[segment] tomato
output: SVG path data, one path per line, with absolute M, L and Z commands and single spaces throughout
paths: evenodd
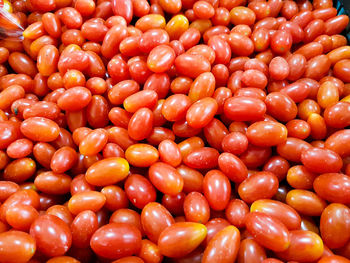
M 81 192 L 77 193 L 70 198 L 68 203 L 68 207 L 69 211 L 73 214 L 77 214 L 83 211 L 87 210 L 91 210 L 95 212 L 99 211 L 104 205 L 106 201 L 106 197 L 101 193 L 96 191 L 83 191 L 85 192 Z
M 165 71 L 169 70 L 174 62 L 175 58 L 175 51 L 170 47 L 166 45 L 162 45 L 155 47 L 150 53 L 147 59 L 147 64 L 148 68 L 154 72 L 159 73 L 165 72 Z
M 59 174 L 54 172 L 48 171 L 50 172 L 43 172 L 37 175 L 34 181 L 35 187 L 39 190 L 45 193 L 50 194 L 65 194 L 69 192 L 70 190 L 71 179 L 68 175 L 64 174 Z
M 183 75 L 191 78 L 195 78 L 201 74 L 201 73 L 208 72 L 212 69 L 211 68 L 209 61 L 204 57 L 200 55 L 194 54 L 186 54 L 186 53 L 178 56 L 175 60 L 174 64 L 178 72 Z
M 247 137 L 250 142 L 251 143 L 255 145 L 264 147 L 277 145 L 284 142 L 287 138 L 287 128 L 283 125 L 276 122 L 263 121 L 261 122 L 257 122 L 248 127 L 247 133 Z
M 0 255 L 2 260 L 8 262 L 28 262 L 33 256 L 35 254 L 37 245 L 36 244 L 35 239 L 28 234 L 24 232 L 12 230 L 14 231 L 11 231 L 0 233 L 0 243 L 1 251 Z
M 271 49 L 274 53 L 279 54 L 284 54 L 290 50 L 292 45 L 292 36 L 290 32 L 286 30 L 278 30 L 271 38 Z
M 290 191 L 289 191 L 286 197 L 286 203 L 293 208 L 302 214 L 312 216 L 317 216 L 321 215 L 322 212 L 326 206 L 326 203 L 321 197 L 310 191 L 304 190 L 295 189 Z
M 290 245 L 285 251 L 277 253 L 278 257 L 284 260 L 294 260 L 300 262 L 306 262 L 312 260 L 316 260 L 320 258 L 323 252 L 324 248 L 323 243 L 320 237 L 316 234 L 310 231 L 296 230 L 290 232 Z
M 338 172 L 341 168 L 343 164 L 341 159 L 339 155 L 331 150 L 315 148 L 312 148 L 305 151 L 301 154 L 301 160 L 304 165 L 308 169 L 312 172 L 321 173 L 327 173 Z
M 258 120 L 262 118 L 266 111 L 266 107 L 265 103 L 258 99 L 249 97 L 234 97 L 226 100 L 224 107 L 224 114 L 230 119 L 236 121 L 254 121 Z
M 349 177 L 343 174 L 331 173 L 323 174 L 316 178 L 313 185 L 316 193 L 321 197 L 331 202 L 348 204 L 349 199 L 347 194 L 350 189 L 349 186 Z
M 344 205 L 340 204 L 333 203 L 325 208 L 321 215 L 320 230 L 322 239 L 325 245 L 326 245 L 330 248 L 339 248 L 345 245 L 350 238 L 348 234 L 350 232 L 345 229 L 350 228 L 349 221 L 350 212 L 349 208 Z M 335 239 L 334 236 L 337 233 L 341 233 L 338 238 Z
M 240 241 L 240 236 L 239 231 L 236 227 L 232 226 L 227 226 L 216 234 L 209 242 L 204 252 L 203 258 L 202 262 L 212 262 L 213 258 L 217 262 L 223 263 L 226 262 L 231 262 L 235 261 L 238 253 Z
M 152 242 L 146 239 L 145 239 L 141 241 L 141 248 L 139 253 L 138 256 L 146 262 L 152 262 L 157 263 L 162 262 L 163 258 L 163 257 L 160 252 L 158 246 Z
M 135 144 L 126 149 L 125 156 L 125 157 L 129 163 L 137 167 L 148 167 L 150 166 L 158 160 L 159 156 L 157 149 L 150 145 L 146 144 Z
M 189 155 L 185 156 L 183 162 L 187 165 L 192 168 L 199 169 L 208 169 L 216 167 L 218 163 L 219 152 L 216 149 L 208 147 L 203 147 L 192 151 Z
M 22 159 L 17 159 L 13 161 L 7 165 L 4 171 L 4 179 L 7 180 L 13 181 L 19 183 L 19 182 L 23 182 L 33 176 L 36 170 L 36 165 L 34 161 L 30 158 L 20 158 Z
M 133 15 L 133 5 L 131 0 L 123 1 L 118 0 L 115 0 L 111 1 L 112 5 L 113 14 L 121 16 L 128 22 L 126 23 L 130 23 L 131 20 Z
M 179 174 L 175 168 L 165 163 L 160 162 L 153 164 L 149 169 L 149 176 L 150 180 L 155 187 L 160 191 L 165 194 L 174 195 L 182 191 L 183 185 L 184 184 L 183 179 L 180 174 Z
M 184 210 L 185 216 L 187 221 L 193 222 L 200 223 L 204 224 L 208 222 L 210 215 L 210 210 L 208 202 L 205 197 L 201 194 L 197 192 L 190 192 L 186 197 L 184 203 Z
M 3 222 L 5 222 L 6 218 L 6 213 L 8 209 L 12 206 L 19 205 L 28 205 L 34 207 L 35 209 L 39 209 L 40 203 L 39 196 L 34 190 L 30 189 L 23 189 L 25 190 L 20 190 L 15 192 L 10 196 L 9 196 L 6 200 L 2 205 L 0 211 L 0 217 Z
M 72 244 L 77 247 L 82 248 L 84 248 L 89 247 L 89 243 L 92 235 L 98 228 L 98 226 L 97 217 L 95 213 L 89 210 L 87 210 L 78 214 L 74 219 L 71 226 L 72 238 Z
M 249 208 L 247 204 L 243 201 L 239 199 L 232 199 L 227 206 L 225 210 L 225 215 L 228 221 L 233 225 L 238 228 L 241 228 L 245 226 L 245 218 L 246 216 L 249 212 Z
M 295 118 L 297 114 L 297 107 L 295 103 L 288 95 L 284 95 L 283 93 L 279 92 L 271 92 L 266 98 L 265 102 L 267 110 L 267 114 L 268 113 L 273 117 L 280 121 L 285 122 L 289 121 Z
M 279 185 L 277 177 L 273 173 L 269 172 L 257 172 L 246 179 L 239 185 L 238 190 L 239 195 L 241 199 L 248 203 L 252 203 L 259 199 L 266 199 L 270 198 L 276 194 L 278 189 L 278 185 Z
M 99 228 L 92 236 L 90 241 L 90 245 L 93 251 L 97 254 L 106 258 L 111 259 L 115 259 L 133 255 L 134 254 L 138 253 L 141 247 L 141 234 L 139 230 L 134 226 L 130 224 L 122 223 L 110 223 Z M 116 245 L 119 249 L 117 250 L 113 249 Z
M 238 258 L 237 261 L 240 262 L 265 262 L 262 260 L 266 259 L 266 253 L 263 247 L 259 245 L 256 241 L 252 239 L 247 238 L 243 240 L 242 240 L 238 254 Z
M 283 251 L 287 249 L 291 243 L 291 239 L 290 234 L 288 230 L 282 222 L 275 218 L 260 212 L 250 212 L 246 217 L 246 225 L 247 229 L 253 236 L 256 241 L 261 245 L 276 252 Z
M 27 119 L 22 122 L 21 127 L 21 132 L 28 138 L 35 141 L 49 142 L 54 140 L 58 137 L 59 133 L 59 128 L 57 124 L 53 121 L 49 119 L 41 117 L 33 117 Z
M 286 177 L 288 184 L 297 189 L 303 189 L 307 190 L 312 188 L 313 184 L 313 182 L 318 175 L 309 171 L 305 166 L 301 165 L 297 165 L 292 167 L 288 170 L 288 172 Z
M 228 42 L 231 48 L 232 52 L 233 53 L 239 56 L 248 56 L 252 54 L 254 50 L 254 45 L 252 40 L 248 37 L 247 36 L 232 32 L 231 32 L 228 39 Z
M 278 219 L 290 230 L 296 230 L 300 228 L 301 220 L 301 219 L 298 213 L 291 207 L 281 202 L 272 200 L 262 199 L 256 201 L 252 203 L 251 208 L 250 207 L 251 212 L 261 212 L 271 216 Z
M 163 231 L 165 229 L 175 223 L 175 220 L 167 209 L 159 203 L 151 202 L 144 207 L 141 214 L 141 223 L 144 231 L 147 237 L 153 242 L 157 243 L 160 235 Z M 158 245 L 159 247 L 159 242 Z
M 217 170 L 210 170 L 205 176 L 203 182 L 203 191 L 204 195 L 208 201 L 210 206 L 214 210 L 221 210 L 225 209 L 229 201 L 231 193 L 231 187 L 230 183 L 228 179 L 221 171 Z
M 201 242 L 205 239 L 207 232 L 206 228 L 203 224 L 188 222 L 180 222 L 172 225 L 168 227 L 161 233 L 159 237 L 158 244 L 160 250 L 162 254 L 168 257 L 173 257 L 177 258 L 187 255 L 199 246 Z
M 137 207 L 141 209 L 146 205 L 151 202 L 154 202 L 156 198 L 156 193 L 155 189 L 151 183 L 144 177 L 140 175 L 136 174 L 131 174 L 127 179 L 125 183 L 125 192 L 129 200 Z
M 26 205 L 16 204 L 18 205 L 11 206 L 6 212 L 6 219 L 7 223 L 13 227 L 15 229 L 23 231 L 28 231 L 30 227 L 30 226 L 33 222 L 39 215 L 39 214 L 36 209 L 31 206 L 27 205 Z
M 35 239 L 37 248 L 40 252 L 46 255 L 51 257 L 58 256 L 62 255 L 66 253 L 70 247 L 72 243 L 72 235 L 70 230 L 66 223 L 58 217 L 51 215 L 42 215 L 36 219 L 33 223 L 30 228 L 30 235 Z
M 203 177 L 203 176 L 200 172 L 185 165 L 181 165 L 177 167 L 177 171 L 179 172 L 183 179 L 184 183 L 183 188 L 183 192 L 188 193 L 195 191 L 200 192 L 202 191 Z
M 102 186 L 113 184 L 124 179 L 128 175 L 129 169 L 129 165 L 127 161 L 123 158 L 117 157 L 112 157 L 99 161 L 90 166 L 86 173 L 85 177 L 88 182 L 93 185 Z

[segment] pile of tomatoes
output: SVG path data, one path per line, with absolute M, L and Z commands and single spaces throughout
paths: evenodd
M 0 263 L 74 263 L 78 262 L 149 263 L 169 262 L 178 263 L 261 263 L 295 262 L 350 263 L 350 47 L 342 33 L 350 22 L 347 15 L 338 15 L 330 0 L 212 0 L 16 0 L 12 2 L 12 16 L 24 27 L 23 40 L 0 39 Z

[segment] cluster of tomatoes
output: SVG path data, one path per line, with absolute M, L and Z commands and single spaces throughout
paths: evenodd
M 178 263 L 270 263 L 287 262 L 350 263 L 350 65 L 350 47 L 342 33 L 350 22 L 347 15 L 338 15 L 330 0 L 212 0 L 14 0 L 11 17 L 24 27 L 23 39 L 1 39 L 0 45 L 0 263 L 74 263 L 78 262 L 151 263 L 169 262 Z

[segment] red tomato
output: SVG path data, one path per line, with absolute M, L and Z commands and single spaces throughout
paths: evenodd
M 30 235 L 35 239 L 37 248 L 40 252 L 46 255 L 51 257 L 64 255 L 70 247 L 72 243 L 72 235 L 70 230 L 66 223 L 58 217 L 51 215 L 42 215 L 36 219 L 33 223 L 30 228 Z
M 259 212 L 250 212 L 246 217 L 246 225 L 247 229 L 253 236 L 256 241 L 261 245 L 267 247 L 267 248 L 277 252 L 286 250 L 289 246 L 291 242 L 290 234 L 288 230 L 282 222 L 275 218 Z
M 90 241 L 90 245 L 92 249 L 96 254 L 104 257 L 110 259 L 116 259 L 124 257 L 133 255 L 138 253 L 141 247 L 141 234 L 139 230 L 134 226 L 130 224 L 124 223 L 110 223 L 99 228 L 92 236 Z M 119 247 L 116 251 L 115 247 Z
M 180 222 L 172 225 L 168 227 L 161 233 L 159 237 L 158 244 L 160 250 L 162 254 L 168 257 L 176 257 L 174 258 L 182 257 L 187 255 L 198 247 L 205 238 L 207 233 L 207 228 L 203 225 L 198 223 L 186 222 Z

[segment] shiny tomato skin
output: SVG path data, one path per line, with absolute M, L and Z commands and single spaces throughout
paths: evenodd
M 125 182 L 125 192 L 128 198 L 132 203 L 134 205 L 139 209 L 143 209 L 145 205 L 156 200 L 156 191 L 154 187 L 148 179 L 140 175 L 136 174 L 133 174 L 128 176 L 127 180 Z
M 349 130 L 345 129 L 344 130 L 340 130 L 334 133 L 326 139 L 325 144 L 325 148 L 337 153 L 343 158 L 349 156 L 350 154 L 348 147 L 346 147 L 348 141 L 350 137 L 350 133 Z
M 316 178 L 313 184 L 314 189 L 317 194 L 328 201 L 338 203 L 348 204 L 350 200 L 349 201 L 350 181 L 349 177 L 343 174 L 337 173 L 325 173 Z
M 238 260 L 236 260 L 240 263 L 247 262 L 263 262 L 263 261 L 266 257 L 266 253 L 264 248 L 257 243 L 254 239 L 247 238 L 242 240 L 238 254 Z
M 70 230 L 68 226 L 64 221 L 57 217 L 52 215 L 42 215 L 34 221 L 30 228 L 30 234 L 36 241 L 38 251 L 50 257 L 63 255 L 67 252 L 70 247 L 72 243 L 72 235 Z
M 278 258 L 285 260 L 293 260 L 299 262 L 306 262 L 312 260 L 316 260 L 320 258 L 323 252 L 324 248 L 322 240 L 318 235 L 313 232 L 309 231 L 299 230 L 295 230 L 290 232 L 290 245 L 285 251 L 277 253 Z
M 129 165 L 127 161 L 123 158 L 117 157 L 112 157 L 99 161 L 90 166 L 86 173 L 85 177 L 88 182 L 93 185 L 102 186 L 113 184 L 124 179 L 128 175 L 129 169 Z
M 144 231 L 147 237 L 153 242 L 157 243 L 160 235 L 163 230 L 175 223 L 174 219 L 170 213 L 164 206 L 160 204 L 155 202 L 151 202 L 144 207 L 141 214 L 141 223 Z
M 193 222 L 200 223 L 204 224 L 208 222 L 210 215 L 210 210 L 208 202 L 204 196 L 200 193 L 196 192 L 190 192 L 186 197 L 184 203 L 184 210 L 185 216 L 187 221 Z
M 250 126 L 249 126 L 246 134 L 248 139 L 252 144 L 263 147 L 277 145 L 284 142 L 287 138 L 287 128 L 283 125 L 277 122 L 267 121 L 263 121 L 261 122 L 256 122 Z
M 281 202 L 273 200 L 263 199 L 262 199 L 255 201 L 251 206 L 250 211 L 253 212 L 261 212 L 274 217 L 278 219 L 290 230 L 296 230 L 300 228 L 301 220 L 300 215 L 291 207 Z
M 206 98 L 200 99 L 190 106 L 186 114 L 186 119 L 189 125 L 194 128 L 202 128 L 209 124 L 210 121 L 212 120 L 218 109 L 218 105 L 215 99 L 208 97 Z
M 201 73 L 208 72 L 211 70 L 211 66 L 208 60 L 202 56 L 198 55 L 188 54 L 184 53 L 186 54 L 179 55 L 175 60 L 174 64 L 178 72 L 179 73 L 183 75 L 187 76 L 191 78 L 195 78 L 201 74 Z
M 160 191 L 165 194 L 174 195 L 182 191 L 184 182 L 183 183 L 183 179 L 176 169 L 168 164 L 160 162 L 153 164 L 149 169 L 149 176 L 150 180 L 155 187 Z
M 218 163 L 219 152 L 215 149 L 210 147 L 201 147 L 201 148 L 193 150 L 191 153 L 184 157 L 183 162 L 188 166 L 192 168 L 199 169 L 208 169 L 216 167 Z
M 275 218 L 259 212 L 252 212 L 246 216 L 246 225 L 247 229 L 253 236 L 256 241 L 261 245 L 267 247 L 267 248 L 277 252 L 286 250 L 290 244 L 290 235 L 288 230 L 282 222 Z
M 71 226 L 72 238 L 72 244 L 77 247 L 81 248 L 85 248 L 89 247 L 91 237 L 93 234 L 98 228 L 98 222 L 96 214 L 90 210 L 86 210 L 78 214 L 74 219 Z
M 36 243 L 34 238 L 28 234 L 24 232 L 12 230 L 6 232 L 0 233 L 0 251 L 1 260 L 4 262 L 12 263 L 16 262 L 21 263 L 28 262 L 32 257 L 36 251 Z
M 257 172 L 246 179 L 239 185 L 238 190 L 239 195 L 241 199 L 248 203 L 252 203 L 259 199 L 266 199 L 270 198 L 276 194 L 278 189 L 278 185 L 279 185 L 277 177 L 273 173 L 269 172 Z
M 238 157 L 233 154 L 225 152 L 220 155 L 218 159 L 218 165 L 220 169 L 228 178 L 234 182 L 239 183 L 240 183 L 246 179 L 248 175 L 248 170 L 246 166 Z
M 224 113 L 226 117 L 232 120 L 237 121 L 256 121 L 262 118 L 266 111 L 266 107 L 265 103 L 258 99 L 249 97 L 233 97 L 226 100 L 224 107 Z
M 230 223 L 236 227 L 241 228 L 245 226 L 245 218 L 246 216 L 249 212 L 249 208 L 247 204 L 242 200 L 238 199 L 231 199 L 228 205 L 225 210 L 225 215 L 227 219 Z
M 35 141 L 49 142 L 54 140 L 58 137 L 59 133 L 59 126 L 53 121 L 49 119 L 40 117 L 31 117 L 33 118 L 29 118 L 22 122 L 21 127 L 21 132 L 28 138 Z
M 237 256 L 239 248 L 240 242 L 240 232 L 236 227 L 232 226 L 227 226 L 216 234 L 209 242 L 206 248 L 205 248 L 202 262 L 208 263 L 214 261 L 220 263 L 225 263 L 234 262 Z
M 141 247 L 141 234 L 139 230 L 134 226 L 130 224 L 122 223 L 110 223 L 99 228 L 92 236 L 90 241 L 90 245 L 92 249 L 96 254 L 109 259 L 116 259 L 124 257 L 133 255 L 138 253 Z M 118 247 L 118 249 L 114 248 Z
M 205 238 L 207 234 L 207 230 L 205 226 L 201 224 L 197 223 L 187 222 L 180 222 L 172 225 L 168 227 L 161 233 L 159 237 L 158 244 L 160 250 L 162 254 L 168 257 L 175 258 L 179 258 L 187 255 L 197 248 L 200 244 Z
M 231 193 L 231 185 L 228 178 L 221 171 L 217 170 L 211 170 L 204 176 L 203 185 L 203 191 L 204 195 L 208 201 L 210 206 L 214 210 L 219 211 L 225 209 L 229 201 Z
M 305 166 L 308 169 L 312 172 L 321 173 L 335 173 L 339 171 L 342 167 L 343 163 L 339 155 L 333 151 L 326 149 L 312 148 L 302 152 L 301 157 L 301 161 Z
M 349 230 L 348 230 L 350 226 L 349 221 L 350 215 L 350 211 L 348 207 L 342 204 L 333 203 L 327 206 L 321 214 L 320 229 L 322 239 L 325 245 L 331 249 L 343 247 L 347 242 L 350 238 L 349 234 Z

